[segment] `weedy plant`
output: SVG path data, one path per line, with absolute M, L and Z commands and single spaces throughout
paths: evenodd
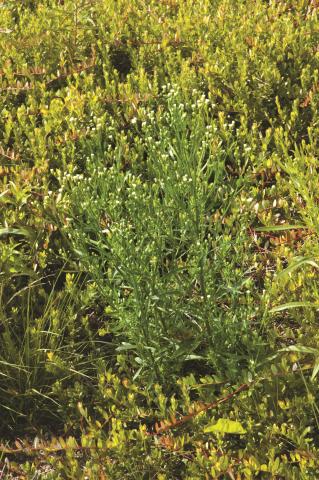
M 235 133 L 231 131 L 226 141 L 218 132 L 219 119 L 214 120 L 212 102 L 194 91 L 192 106 L 183 104 L 181 93 L 175 88 L 162 95 L 161 107 L 155 112 L 146 108 L 131 121 L 134 139 L 129 145 L 125 135 L 114 142 L 115 146 L 102 158 L 97 155 L 88 158 L 85 177 L 74 175 L 65 182 L 61 202 L 69 207 L 66 212 L 69 222 L 66 232 L 83 268 L 90 273 L 98 287 L 110 318 L 106 328 L 117 333 L 122 342 L 117 351 L 128 351 L 135 355 L 136 376 L 142 373 L 157 381 L 170 381 L 172 373 L 178 373 L 187 360 L 198 360 L 230 378 L 235 378 L 239 371 L 247 367 L 249 355 L 253 355 L 253 336 L 249 325 L 255 310 L 247 274 L 249 267 L 248 215 L 244 216 L 234 236 L 233 225 L 237 218 L 231 212 L 235 207 L 244 184 L 243 176 L 248 167 L 247 163 L 232 166 L 237 169 L 237 176 L 227 170 L 227 163 L 231 163 L 236 143 Z M 122 151 L 129 148 L 130 166 L 126 172 L 122 162 Z M 136 157 L 144 157 L 146 161 L 134 162 Z

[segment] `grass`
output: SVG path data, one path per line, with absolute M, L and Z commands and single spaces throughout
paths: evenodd
M 78 305 L 72 290 L 79 288 L 80 284 L 76 279 L 72 285 L 72 275 L 68 274 L 64 291 L 57 293 L 53 287 L 46 300 L 42 284 L 35 282 L 16 294 L 6 304 L 2 303 L 1 307 L 2 344 L 0 352 L 1 372 L 1 397 L 4 423 L 3 427 L 6 434 L 17 436 L 19 432 L 23 432 L 26 425 L 44 425 L 48 420 L 60 423 L 66 408 L 58 399 L 66 385 L 72 385 L 76 379 L 92 383 L 102 362 L 99 345 L 102 344 L 93 335 L 85 331 L 85 326 L 78 319 Z M 93 359 L 93 349 L 95 354 Z
M 318 118 L 318 18 L 316 2 L 301 0 L 291 2 L 183 0 L 142 3 L 138 1 L 31 0 L 21 5 L 11 1 L 1 5 L 0 130 L 0 336 L 0 404 L 2 408 L 0 478 L 85 478 L 172 479 L 223 478 L 318 479 L 318 256 L 318 179 L 317 156 Z

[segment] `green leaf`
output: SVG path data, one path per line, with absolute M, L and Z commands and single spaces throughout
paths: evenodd
M 308 227 L 304 225 L 300 224 L 294 225 L 287 224 L 283 224 L 281 225 L 276 225 L 260 227 L 255 228 L 255 231 L 262 232 L 272 232 L 289 230 L 298 229 L 308 229 Z
M 190 354 L 185 357 L 185 360 L 203 360 L 206 358 L 204 357 L 199 355 L 191 354 Z
M 292 272 L 296 269 L 304 265 L 309 265 L 319 270 L 319 266 L 317 262 L 316 263 L 312 257 L 295 257 L 289 266 L 284 270 L 277 275 L 277 279 L 278 279 Z
M 315 363 L 311 377 L 311 380 L 314 380 L 317 375 L 319 371 L 319 357 L 318 357 L 315 362 Z
M 302 345 L 293 345 L 281 350 L 282 351 L 293 351 L 295 352 L 308 354 L 315 355 L 316 357 L 311 377 L 311 380 L 314 380 L 317 375 L 319 371 L 319 350 L 311 347 L 307 347 Z
M 116 348 L 116 351 L 122 351 L 131 350 L 136 348 L 136 345 L 134 345 L 128 342 L 122 342 L 121 345 Z
M 306 353 L 310 354 L 317 355 L 319 354 L 319 350 L 311 347 L 307 347 L 302 345 L 292 345 L 290 346 L 280 350 L 283 351 L 292 351 L 300 353 Z
M 0 228 L 0 236 L 9 235 L 16 235 L 25 236 L 30 238 L 34 238 L 35 236 L 35 234 L 30 227 L 14 228 L 7 227 L 5 228 Z
M 244 434 L 248 432 L 243 428 L 243 427 L 240 422 L 227 419 L 219 419 L 216 424 L 214 424 L 205 428 L 204 431 L 206 433 L 217 433 L 238 434 Z
M 310 302 L 299 302 L 295 301 L 297 302 L 291 302 L 284 304 L 278 306 L 271 309 L 270 312 L 271 313 L 276 313 L 285 310 L 294 308 L 305 307 L 319 308 L 319 304 L 317 304 Z

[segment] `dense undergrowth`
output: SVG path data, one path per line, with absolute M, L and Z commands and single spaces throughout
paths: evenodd
M 143 2 L 138 0 L 27 0 L 0 2 L 0 190 L 0 394 L 1 416 L 0 478 L 93 479 L 315 479 L 319 477 L 318 340 L 319 203 L 318 140 L 319 23 L 316 1 L 172 0 Z

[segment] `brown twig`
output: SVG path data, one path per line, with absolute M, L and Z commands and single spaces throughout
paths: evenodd
M 69 70 L 65 70 L 58 75 L 51 79 L 46 81 L 45 84 L 47 86 L 59 80 L 67 78 L 72 75 L 84 72 L 96 66 L 96 61 L 94 57 L 85 62 L 81 63 L 75 68 Z M 36 87 L 36 83 L 31 83 L 27 82 L 23 85 L 20 86 L 20 82 L 17 82 L 16 86 L 11 86 L 5 87 L 0 89 L 0 92 L 11 91 L 15 92 L 16 91 L 20 92 L 21 91 L 27 91 Z M 20 76 L 43 75 L 48 73 L 44 71 L 36 73 L 32 70 L 29 72 L 17 72 L 13 75 Z M 0 72 L 0 76 L 3 75 L 3 72 Z
M 237 388 L 234 392 L 230 393 L 226 396 L 214 402 L 207 404 L 195 411 L 183 417 L 178 420 L 174 420 L 166 425 L 164 422 L 160 422 L 160 424 L 155 424 L 155 432 L 148 432 L 148 435 L 158 435 L 166 432 L 171 429 L 179 426 L 191 420 L 199 414 L 207 411 L 211 409 L 215 408 L 221 404 L 225 403 L 240 393 L 249 389 L 251 385 L 244 383 Z
M 304 100 L 300 103 L 300 107 L 302 108 L 306 108 L 307 107 L 311 104 L 313 96 L 318 92 L 319 88 L 319 82 L 315 83 L 317 84 L 314 84 L 307 94 Z

